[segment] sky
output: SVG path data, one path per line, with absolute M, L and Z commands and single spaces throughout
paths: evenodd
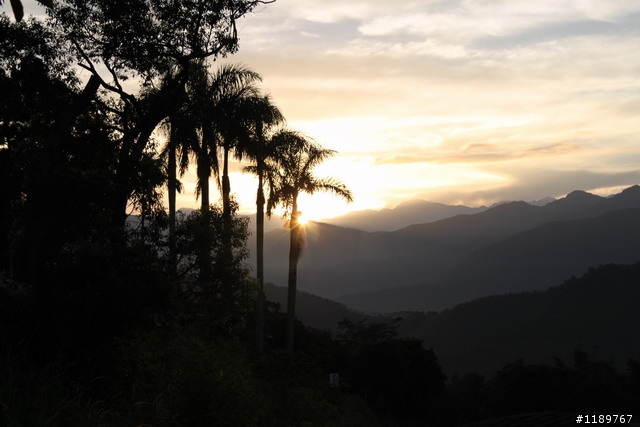
M 262 87 L 284 114 L 288 126 L 339 152 L 315 171 L 318 176 L 332 176 L 344 182 L 355 195 L 351 205 L 324 194 L 302 199 L 301 210 L 311 218 L 331 217 L 352 210 L 388 208 L 410 199 L 476 206 L 507 200 L 536 200 L 548 197 L 560 197 L 577 188 L 606 196 L 640 181 L 640 0 L 605 2 L 598 0 L 402 0 L 322 0 L 279 0 L 260 7 L 239 22 L 240 52 L 222 61 L 244 64 L 264 77 Z M 243 212 L 253 211 L 256 182 L 236 165 L 229 180 Z M 177 203 L 181 206 L 197 207 L 194 195 L 195 175 L 192 171 L 182 179 L 186 190 Z M 212 185 L 212 201 L 218 197 Z
M 243 63 L 264 75 L 264 87 L 282 110 L 290 127 L 300 130 L 322 144 L 340 152 L 317 173 L 334 176 L 344 181 L 356 197 L 351 206 L 319 197 L 318 205 L 338 210 L 390 207 L 410 198 L 475 206 L 506 200 L 535 200 L 550 196 L 559 197 L 577 189 L 608 195 L 640 181 L 640 1 L 464 0 L 389 1 L 385 0 L 326 0 L 322 2 L 303 0 L 278 0 L 245 18 L 240 25 L 240 51 L 231 60 Z

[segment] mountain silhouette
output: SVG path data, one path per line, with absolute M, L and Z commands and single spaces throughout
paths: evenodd
M 305 326 L 334 332 L 338 330 L 338 323 L 345 319 L 349 319 L 355 322 L 367 319 L 371 321 L 372 317 L 351 310 L 343 304 L 313 295 L 302 291 L 298 291 L 296 299 L 296 316 Z M 264 285 L 264 290 L 267 301 L 273 302 L 280 305 L 280 311 L 286 312 L 287 296 L 287 288 L 268 283 Z
M 569 221 L 596 217 L 605 213 L 626 208 L 640 208 L 640 187 L 634 186 L 612 197 L 606 198 L 579 191 L 572 192 L 565 197 L 542 206 L 536 206 L 523 202 L 507 202 L 475 214 L 463 214 L 424 224 L 415 224 L 390 232 L 371 232 L 319 223 L 307 224 L 307 241 L 298 269 L 300 289 L 326 298 L 337 299 L 348 305 L 356 304 L 359 299 L 364 301 L 364 296 L 351 295 L 391 289 L 410 290 L 417 286 L 442 288 L 443 284 L 455 281 L 452 276 L 469 257 L 486 247 L 515 235 L 555 221 Z M 277 229 L 265 235 L 265 280 L 275 283 L 286 283 L 288 244 L 287 230 Z M 366 304 L 355 305 L 358 309 L 366 309 Z M 571 246 L 570 235 L 564 244 Z M 442 308 L 446 298 L 442 297 L 443 301 L 437 307 Z M 396 299 L 387 293 L 384 298 Z
M 418 224 L 431 222 L 462 214 L 470 214 L 482 212 L 488 208 L 484 206 L 475 208 L 458 205 L 449 205 L 421 200 L 412 200 L 400 204 L 394 208 L 387 208 L 379 210 L 366 210 L 350 212 L 344 215 L 328 219 L 323 219 L 322 221 L 329 224 L 349 228 L 355 228 L 366 231 L 392 231 L 413 224 Z
M 640 263 L 625 265 L 611 264 L 589 268 L 580 278 L 572 277 L 547 284 L 548 290 L 524 292 L 478 298 L 439 312 L 396 312 L 384 317 L 372 317 L 353 311 L 341 304 L 303 292 L 298 292 L 299 309 L 296 316 L 307 326 L 334 331 L 338 322 L 344 318 L 380 323 L 400 320 L 398 332 L 401 336 L 421 339 L 426 347 L 434 350 L 443 369 L 447 375 L 477 372 L 489 376 L 503 366 L 521 359 L 526 363 L 553 365 L 558 359 L 570 365 L 575 350 L 587 352 L 594 359 L 615 361 L 619 370 L 625 370 L 627 358 L 637 358 L 640 353 L 640 340 L 637 335 L 637 326 L 640 322 L 640 311 L 637 306 L 640 296 Z M 285 309 L 286 288 L 268 284 L 265 288 L 268 300 L 277 302 Z
M 610 263 L 629 263 L 640 260 L 640 220 L 640 208 L 612 211 L 593 218 L 551 222 L 511 236 L 478 249 L 460 262 L 436 284 L 427 284 L 347 296 L 338 299 L 351 307 L 361 310 L 377 312 L 404 310 L 439 310 L 478 297 L 513 292 L 543 289 L 565 277 L 582 274 L 591 266 Z
M 484 284 L 482 292 L 502 293 L 501 292 L 539 289 L 564 277 L 581 274 L 590 266 L 609 263 L 629 263 L 640 260 L 640 209 L 625 209 L 611 212 L 592 218 L 552 222 L 512 236 L 476 251 L 464 261 L 443 280 L 443 285 L 453 288 L 463 287 L 474 293 L 472 283 L 481 280 Z
M 581 350 L 600 360 L 613 360 L 621 371 L 625 369 L 627 358 L 640 356 L 640 340 L 637 333 L 640 316 L 637 304 L 640 299 L 640 263 L 629 265 L 607 265 L 590 269 L 579 279 L 571 278 L 547 290 L 480 298 L 439 313 L 406 313 L 400 325 L 400 333 L 423 339 L 427 347 L 432 347 L 445 371 L 449 374 L 475 371 L 488 374 L 506 364 L 521 359 L 526 363 L 554 364 L 554 356 L 569 363 L 575 350 Z

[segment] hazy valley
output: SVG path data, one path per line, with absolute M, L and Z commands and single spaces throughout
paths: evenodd
M 337 300 L 352 308 L 367 312 L 419 311 L 440 310 L 479 297 L 505 293 L 546 289 L 573 275 L 582 275 L 589 267 L 610 263 L 632 263 L 640 260 L 640 223 L 636 220 L 640 214 L 640 187 L 634 186 L 616 195 L 606 198 L 579 191 L 572 192 L 564 198 L 539 206 L 522 202 L 508 202 L 476 213 L 460 214 L 430 222 L 410 225 L 388 232 L 370 232 L 321 223 L 307 224 L 306 246 L 299 267 L 299 289 L 326 298 Z M 278 284 L 286 283 L 288 236 L 285 229 L 276 229 L 266 234 L 266 281 Z M 419 210 L 430 205 L 413 203 Z M 389 216 L 384 210 L 380 215 Z
M 570 365 L 575 350 L 584 351 L 596 359 L 613 361 L 618 369 L 624 371 L 628 358 L 640 354 L 640 339 L 636 331 L 640 320 L 637 303 L 640 299 L 640 262 L 632 265 L 609 265 L 590 269 L 583 276 L 560 281 L 544 291 L 523 292 L 480 298 L 440 312 L 397 312 L 387 316 L 369 315 L 349 309 L 345 305 L 302 292 L 298 296 L 299 307 L 298 318 L 307 326 L 338 332 L 338 322 L 346 318 L 357 321 L 396 323 L 402 336 L 419 338 L 436 353 L 444 371 L 449 375 L 475 372 L 490 375 L 503 366 L 520 359 L 527 363 L 551 365 L 557 360 Z M 269 285 L 266 289 L 268 299 L 285 306 L 286 288 Z

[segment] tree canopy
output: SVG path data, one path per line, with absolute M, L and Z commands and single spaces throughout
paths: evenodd
M 88 0 L 83 2 L 58 0 L 49 11 L 53 24 L 75 49 L 80 65 L 97 73 L 98 64 L 102 64 L 109 71 L 117 89 L 117 80 L 140 76 L 148 84 L 153 79 L 170 73 L 173 67 L 186 68 L 192 60 L 228 55 L 238 50 L 237 21 L 260 4 L 271 3 L 271 1 L 249 0 L 218 0 L 214 1 L 194 0 L 184 1 L 162 0 L 148 0 L 116 2 L 105 0 Z

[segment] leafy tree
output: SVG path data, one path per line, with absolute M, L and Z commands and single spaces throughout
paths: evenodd
M 245 327 L 249 314 L 253 311 L 251 303 L 254 299 L 254 287 L 244 262 L 248 256 L 246 245 L 248 222 L 247 218 L 232 217 L 232 259 L 228 260 L 225 253 L 227 249 L 224 245 L 222 237 L 225 232 L 221 207 L 212 205 L 208 212 L 195 211 L 185 217 L 181 215 L 177 225 L 176 236 L 176 247 L 177 265 L 176 278 L 186 306 L 193 309 L 192 317 L 204 320 L 208 327 L 219 335 L 232 336 L 239 333 Z M 207 280 L 202 280 L 202 257 L 205 252 L 211 265 L 206 268 Z M 235 215 L 237 206 L 234 202 L 232 208 Z
M 295 305 L 297 282 L 297 265 L 302 252 L 304 237 L 303 230 L 299 223 L 298 196 L 302 193 L 312 194 L 321 191 L 327 191 L 352 202 L 352 193 L 340 182 L 331 178 L 318 178 L 313 175 L 314 168 L 336 152 L 322 147 L 305 137 L 294 132 L 281 135 L 287 139 L 287 144 L 280 145 L 270 165 L 275 170 L 275 192 L 270 204 L 281 204 L 285 209 L 285 215 L 289 218 L 288 225 L 290 232 L 290 242 L 288 284 L 287 322 L 287 336 L 286 349 L 292 353 L 294 341 Z
M 110 104 L 110 111 L 119 125 L 115 133 L 119 154 L 115 170 L 116 180 L 111 196 L 113 224 L 122 226 L 126 217 L 126 207 L 132 195 L 132 177 L 140 173 L 140 161 L 148 147 L 151 135 L 159 124 L 177 108 L 175 99 L 179 99 L 194 63 L 210 57 L 223 56 L 236 51 L 238 47 L 236 21 L 265 1 L 249 0 L 233 1 L 223 0 L 200 2 L 171 2 L 155 0 L 143 0 L 118 4 L 105 0 L 91 0 L 82 2 L 59 0 L 51 11 L 50 24 L 76 55 L 79 66 L 89 71 L 91 77 L 85 86 L 86 102 L 92 102 L 101 87 L 119 100 Z M 53 135 L 64 135 L 68 124 L 75 115 L 71 111 L 58 121 Z M 141 83 L 136 90 L 130 91 L 125 80 Z
M 207 211 L 209 204 L 209 191 L 208 182 L 212 172 L 219 181 L 222 177 L 223 201 L 223 210 L 228 213 L 231 209 L 230 192 L 228 182 L 228 159 L 230 151 L 238 145 L 238 140 L 248 132 L 244 128 L 246 121 L 239 106 L 243 98 L 257 94 L 255 82 L 261 80 L 260 75 L 242 66 L 230 64 L 222 66 L 211 74 L 203 62 L 192 67 L 186 86 L 183 106 L 172 114 L 170 136 L 166 151 L 177 150 L 181 152 L 180 169 L 183 173 L 188 165 L 189 154 L 196 156 L 198 181 L 197 195 L 201 197 L 201 211 Z M 221 175 L 218 159 L 219 150 L 223 155 L 223 172 Z
M 260 75 L 243 67 L 237 67 L 234 72 L 236 81 L 229 91 L 225 89 L 219 102 L 217 124 L 221 138 L 223 163 L 222 176 L 222 187 L 223 213 L 228 218 L 230 211 L 229 157 L 233 150 L 236 157 L 241 160 L 245 153 L 245 149 L 250 132 L 251 120 L 257 113 L 255 99 L 259 97 L 259 92 L 254 83 L 262 80 Z M 214 82 L 218 80 L 214 76 Z
M 118 401 L 114 399 L 106 403 L 113 405 L 110 412 L 120 412 L 122 418 L 109 425 L 200 426 L 262 426 L 267 417 L 266 396 L 260 393 L 243 348 L 238 343 L 215 339 L 213 343 L 202 340 L 203 332 L 193 325 L 175 327 L 145 331 L 135 331 L 120 347 L 118 357 L 117 388 L 111 394 L 119 393 L 129 406 L 138 409 L 128 414 L 117 407 L 113 408 Z
M 441 425 L 444 417 L 442 405 L 445 395 L 444 375 L 433 351 L 425 349 L 421 340 L 397 337 L 396 323 L 376 323 L 354 322 L 346 319 L 340 323 L 341 332 L 339 339 L 346 350 L 347 357 L 342 370 L 345 382 L 357 393 L 361 395 L 384 422 L 385 425 Z
M 199 119 L 203 137 L 198 157 L 199 183 L 202 188 L 203 203 L 208 194 L 208 181 L 211 170 L 215 173 L 221 189 L 222 197 L 222 217 L 224 234 L 221 236 L 224 249 L 222 255 L 229 261 L 221 263 L 225 265 L 230 263 L 232 257 L 231 248 L 232 228 L 231 205 L 231 190 L 229 176 L 229 157 L 233 150 L 237 158 L 242 158 L 241 140 L 247 139 L 248 130 L 246 117 L 253 112 L 246 106 L 252 104 L 244 101 L 248 98 L 257 96 L 258 90 L 254 83 L 261 81 L 261 76 L 245 67 L 237 65 L 223 65 L 204 81 L 203 92 L 205 96 L 200 105 L 201 113 Z M 222 172 L 218 161 L 218 154 L 220 150 L 222 158 Z
M 63 246 L 85 237 L 91 233 L 100 234 L 108 230 L 103 221 L 106 205 L 103 195 L 111 187 L 112 169 L 115 159 L 110 137 L 109 122 L 99 105 L 93 105 L 78 117 L 65 139 L 57 140 L 51 139 L 51 131 L 59 117 L 59 111 L 73 108 L 83 97 L 77 86 L 77 80 L 63 47 L 48 29 L 35 19 L 17 24 L 11 23 L 5 15 L 0 20 L 0 32 L 7 43 L 2 44 L 0 87 L 4 96 L 0 102 L 0 154 L 7 167 L 3 169 L 2 221 L 7 228 L 3 229 L 8 267 L 20 279 L 34 283 L 48 276 L 47 269 L 54 266 Z

